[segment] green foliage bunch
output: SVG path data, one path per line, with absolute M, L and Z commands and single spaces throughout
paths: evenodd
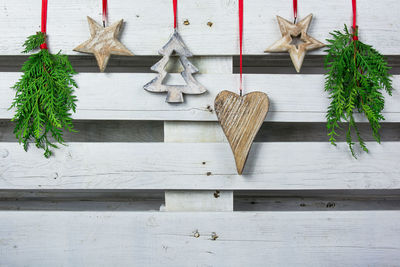
M 354 131 L 360 146 L 366 152 L 368 152 L 365 142 L 359 131 L 354 118 L 354 112 L 364 114 L 368 120 L 375 140 L 380 144 L 380 123 L 384 118 L 382 111 L 384 107 L 384 97 L 381 91 L 385 90 L 390 96 L 392 91 L 392 86 L 391 75 L 387 72 L 390 68 L 382 55 L 371 46 L 353 39 L 353 33 L 350 33 L 345 24 L 344 32 L 336 31 L 330 33 L 333 38 L 327 40 L 327 55 L 325 59 L 325 68 L 327 72 L 325 76 L 325 91 L 329 92 L 330 103 L 327 113 L 327 126 L 329 139 L 332 145 L 336 145 L 337 130 L 340 122 L 348 122 L 348 127 L 346 133 L 346 140 L 353 156 L 356 157 L 351 132 Z M 357 29 L 354 34 L 357 35 Z
M 73 93 L 77 85 L 72 76 L 76 73 L 73 69 L 66 55 L 56 54 L 52 54 L 46 49 L 41 49 L 36 53 L 31 55 L 22 68 L 23 74 L 19 81 L 12 88 L 16 89 L 16 94 L 10 109 L 14 107 L 16 111 L 12 120 L 16 123 L 14 132 L 20 143 L 23 143 L 24 149 L 27 150 L 30 141 L 34 141 L 38 148 L 44 149 L 44 155 L 46 158 L 51 156 L 51 148 L 57 148 L 53 141 L 64 144 L 63 135 L 63 129 L 74 131 L 71 116 L 71 109 L 74 113 L 76 109 L 76 98 Z M 22 53 L 27 53 L 38 49 L 41 44 L 45 42 L 46 35 L 40 32 L 35 35 L 29 36 L 24 45 L 25 49 Z

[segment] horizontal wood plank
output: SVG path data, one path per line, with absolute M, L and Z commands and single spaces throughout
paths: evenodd
M 185 103 L 179 104 L 170 104 L 165 102 L 166 94 L 151 93 L 144 90 L 142 86 L 156 76 L 151 73 L 143 74 L 111 73 L 107 74 L 95 73 L 83 73 L 76 76 L 79 87 L 76 92 L 78 99 L 78 112 L 72 117 L 83 120 L 159 120 L 192 121 L 218 121 L 214 110 L 214 98 L 222 90 L 238 91 L 239 76 L 230 74 L 201 74 L 194 76 L 210 91 L 202 95 L 185 95 Z M 329 101 L 323 88 L 324 84 L 324 75 L 292 75 L 288 74 L 272 75 L 249 74 L 244 76 L 244 86 L 247 92 L 259 90 L 267 93 L 270 99 L 270 109 L 266 121 L 305 122 L 326 122 L 326 112 Z M 9 89 L 19 78 L 20 74 L 8 72 L 0 75 L 0 82 L 3 86 L 0 92 L 0 119 L 8 119 L 12 117 L 13 111 L 8 109 L 15 94 L 14 90 Z M 395 90 L 392 97 L 387 97 L 384 113 L 387 122 L 400 122 L 400 90 Z M 184 82 L 180 74 L 171 74 L 169 82 L 178 84 Z M 394 80 L 394 88 L 400 88 L 400 75 L 395 75 Z M 366 121 L 365 117 L 360 117 L 358 121 Z
M 232 191 L 222 191 L 216 190 L 212 191 L 202 190 L 186 190 L 182 191 L 176 190 L 166 190 L 165 193 L 165 211 L 181 211 L 190 211 L 192 212 L 199 211 L 203 212 L 208 211 L 233 211 L 233 203 L 234 197 Z
M 18 143 L 0 143 L 0 190 L 11 189 L 64 189 L 112 190 L 125 189 L 152 189 L 227 190 L 283 190 L 334 189 L 400 189 L 400 173 L 397 160 L 400 156 L 400 142 L 367 143 L 371 154 L 361 154 L 358 160 L 351 157 L 347 144 L 339 143 L 338 147 L 333 147 L 329 143 L 299 142 L 288 142 L 286 143 L 255 143 L 251 149 L 248 161 L 242 176 L 237 175 L 233 156 L 228 144 L 224 143 L 71 143 L 67 146 L 55 151 L 56 156 L 49 159 L 43 157 L 43 152 L 33 147 L 26 153 Z
M 5 266 L 61 266 L 100 266 L 239 266 L 280 266 L 397 266 L 400 260 L 400 246 L 399 231 L 400 211 L 281 212 L 204 212 L 200 213 L 180 212 L 39 212 L 5 211 L 0 213 L 0 244 L 1 264 Z
M 227 55 L 238 54 L 238 32 L 237 1 L 225 0 L 218 1 L 212 0 L 193 0 L 179 2 L 179 29 L 186 44 L 195 55 Z M 158 51 L 167 41 L 173 30 L 172 2 L 161 0 L 144 1 L 138 2 L 117 0 L 109 2 L 109 22 L 115 22 L 122 17 L 126 21 L 121 37 L 122 42 L 136 55 L 156 55 Z M 99 22 L 101 21 L 101 1 L 93 0 L 88 1 L 70 0 L 53 2 L 49 3 L 47 31 L 49 35 L 50 47 L 55 51 L 61 50 L 68 54 L 77 54 L 72 49 L 89 38 L 89 32 L 86 16 L 90 16 Z M 360 40 L 373 45 L 384 54 L 392 55 L 400 53 L 397 47 L 400 42 L 400 35 L 395 34 L 400 27 L 400 22 L 397 18 L 400 2 L 396 0 L 373 1 L 369 0 L 358 0 L 358 23 L 360 27 Z M 280 1 L 247 1 L 245 5 L 244 48 L 244 54 L 260 54 L 276 40 L 280 38 L 280 34 L 276 19 L 277 14 L 292 21 L 293 17 L 291 3 L 284 4 Z M 0 25 L 0 35 L 4 41 L 0 45 L 0 54 L 9 55 L 20 54 L 21 47 L 26 37 L 40 30 L 40 4 L 35 1 L 0 0 Z M 309 31 L 310 35 L 321 41 L 329 37 L 329 32 L 338 29 L 343 29 L 343 24 L 351 25 L 351 2 L 345 0 L 329 1 L 310 0 L 302 2 L 299 8 L 299 20 L 313 12 L 314 18 Z M 323 49 L 313 52 L 319 54 L 323 53 Z M 189 25 L 182 24 L 187 20 Z

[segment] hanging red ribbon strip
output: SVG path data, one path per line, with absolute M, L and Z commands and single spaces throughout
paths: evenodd
M 297 17 L 297 0 L 293 0 L 293 7 L 294 19 L 294 23 L 296 23 Z
M 352 0 L 353 19 L 353 40 L 358 40 L 357 26 L 356 21 L 357 16 L 356 7 L 356 0 Z
M 105 28 L 105 24 L 107 19 L 107 0 L 103 0 L 102 3 L 102 15 L 103 25 Z
M 174 20 L 174 29 L 178 28 L 177 27 L 177 0 L 173 0 L 173 4 Z
M 242 96 L 243 82 L 242 74 L 243 72 L 242 49 L 243 51 L 243 1 L 245 0 L 239 0 L 239 28 L 240 54 L 240 88 L 239 86 L 240 93 L 241 97 Z
M 47 17 L 47 0 L 42 0 L 41 21 L 41 32 L 45 34 L 46 35 Z M 44 43 L 40 45 L 40 49 L 48 49 L 46 42 L 46 40 Z

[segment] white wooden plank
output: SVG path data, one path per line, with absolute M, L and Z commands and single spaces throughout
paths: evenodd
M 169 190 L 165 192 L 165 211 L 193 211 L 203 211 L 201 212 L 210 211 L 233 211 L 233 191 L 208 190 L 202 191 L 189 190 L 187 191 L 173 190 Z
M 193 96 L 185 95 L 185 103 L 177 105 L 172 105 L 165 102 L 165 94 L 148 93 L 141 87 L 153 78 L 155 74 L 138 74 L 116 73 L 109 74 L 93 73 L 83 73 L 76 76 L 80 87 L 76 92 L 78 99 L 78 112 L 73 115 L 75 119 L 131 120 L 162 120 L 203 121 L 216 121 L 217 119 L 213 109 L 215 96 L 222 90 L 238 91 L 238 75 L 226 74 L 200 74 L 195 77 L 210 91 L 206 94 Z M 292 75 L 288 74 L 272 75 L 249 74 L 244 76 L 244 86 L 248 92 L 257 90 L 265 92 L 269 95 L 271 104 L 266 121 L 313 122 L 326 122 L 326 112 L 329 101 L 323 89 L 324 81 L 323 75 Z M 14 111 L 8 109 L 14 96 L 14 91 L 10 88 L 19 78 L 20 73 L 2 73 L 0 80 L 2 87 L 0 91 L 0 119 L 10 119 Z M 400 90 L 395 90 L 392 97 L 387 97 L 384 113 L 387 122 L 400 122 Z M 171 82 L 183 82 L 179 74 L 171 74 Z M 394 88 L 400 88 L 400 75 L 395 75 L 394 80 Z M 360 119 L 365 121 L 365 117 Z
M 0 212 L 0 253 L 2 266 L 170 266 L 239 266 L 345 266 L 397 266 L 400 260 L 400 238 L 399 211 L 284 212 L 220 212 L 214 213 L 130 212 L 15 212 Z
M 193 190 L 188 191 L 168 190 L 165 193 L 165 207 L 166 211 L 233 211 L 233 191 L 223 191 L 217 190 L 211 191 L 203 190 L 199 191 Z M 164 142 L 197 142 L 203 143 L 206 142 L 217 142 L 221 140 L 223 135 L 221 130 L 208 122 L 188 122 L 164 121 Z M 233 71 L 231 70 L 226 73 L 230 73 Z
M 150 189 L 173 190 L 267 190 L 350 189 L 400 189 L 400 172 L 398 168 L 400 149 L 400 142 L 366 143 L 372 152 L 360 156 L 358 160 L 352 158 L 346 144 L 340 143 L 336 149 L 327 143 L 303 143 L 291 142 L 287 143 L 257 143 L 252 146 L 246 167 L 242 176 L 237 175 L 231 150 L 227 144 L 221 143 L 73 143 L 56 151 L 56 156 L 46 160 L 40 151 L 33 147 L 26 153 L 18 143 L 0 143 L 0 189 Z
M 214 122 L 202 122 L 180 121 L 165 121 L 164 124 L 164 138 L 165 142 L 185 143 L 208 142 L 228 142 L 223 132 L 221 127 L 218 123 Z
M 229 55 L 238 53 L 238 21 L 237 1 L 225 0 L 218 1 L 212 0 L 179 1 L 179 26 L 183 39 L 194 54 L 201 55 Z M 172 31 L 172 1 L 157 0 L 136 2 L 130 1 L 117 0 L 109 2 L 109 22 L 114 22 L 122 17 L 126 21 L 121 38 L 122 42 L 136 55 L 156 55 L 159 49 L 164 45 Z M 67 2 L 63 1 L 50 2 L 48 13 L 48 28 L 50 47 L 56 51 L 60 49 L 69 54 L 77 54 L 71 50 L 82 42 L 88 39 L 89 33 L 86 16 L 90 16 L 97 21 L 101 21 L 101 1 L 93 0 L 87 1 L 71 0 Z M 396 0 L 373 1 L 369 0 L 358 0 L 358 23 L 360 27 L 360 39 L 374 46 L 385 54 L 399 54 L 400 35 L 396 34 L 400 26 L 400 22 L 397 18 L 400 7 L 400 2 Z M 262 54 L 265 49 L 281 36 L 276 20 L 276 14 L 290 20 L 293 18 L 291 2 L 284 4 L 280 1 L 259 1 L 247 1 L 245 5 L 245 26 L 244 53 L 249 54 Z M 40 1 L 26 1 L 0 0 L 0 21 L 0 36 L 7 41 L 0 44 L 0 54 L 14 55 L 20 53 L 22 44 L 27 36 L 39 30 L 40 20 Z M 343 28 L 343 23 L 351 25 L 351 2 L 345 0 L 329 1 L 310 0 L 302 1 L 299 7 L 299 19 L 303 18 L 310 13 L 314 13 L 314 18 L 309 34 L 322 41 L 329 37 L 328 33 L 333 30 Z M 188 20 L 190 25 L 183 25 L 183 20 Z M 211 27 L 207 25 L 208 21 L 213 23 Z M 315 52 L 321 54 L 324 50 L 319 50 Z

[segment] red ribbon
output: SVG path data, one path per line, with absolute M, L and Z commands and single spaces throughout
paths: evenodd
M 239 30 L 240 48 L 240 85 L 239 89 L 240 91 L 240 95 L 242 95 L 243 83 L 243 77 L 242 79 L 243 69 L 242 53 L 243 47 L 243 0 L 239 0 Z
M 173 4 L 174 20 L 174 29 L 178 28 L 177 27 L 177 0 L 173 0 Z
M 294 22 L 296 22 L 297 18 L 297 0 L 293 0 L 293 8 L 294 18 Z
M 107 0 L 103 0 L 102 3 L 102 15 L 103 25 L 105 28 L 105 23 L 107 19 Z
M 353 40 L 358 40 L 357 31 L 356 16 L 357 18 L 356 5 L 356 0 L 352 0 L 353 19 Z
M 41 32 L 45 34 L 46 36 L 47 12 L 47 0 L 42 0 L 41 21 Z M 46 40 L 44 43 L 40 45 L 40 49 L 48 49 L 46 42 Z

